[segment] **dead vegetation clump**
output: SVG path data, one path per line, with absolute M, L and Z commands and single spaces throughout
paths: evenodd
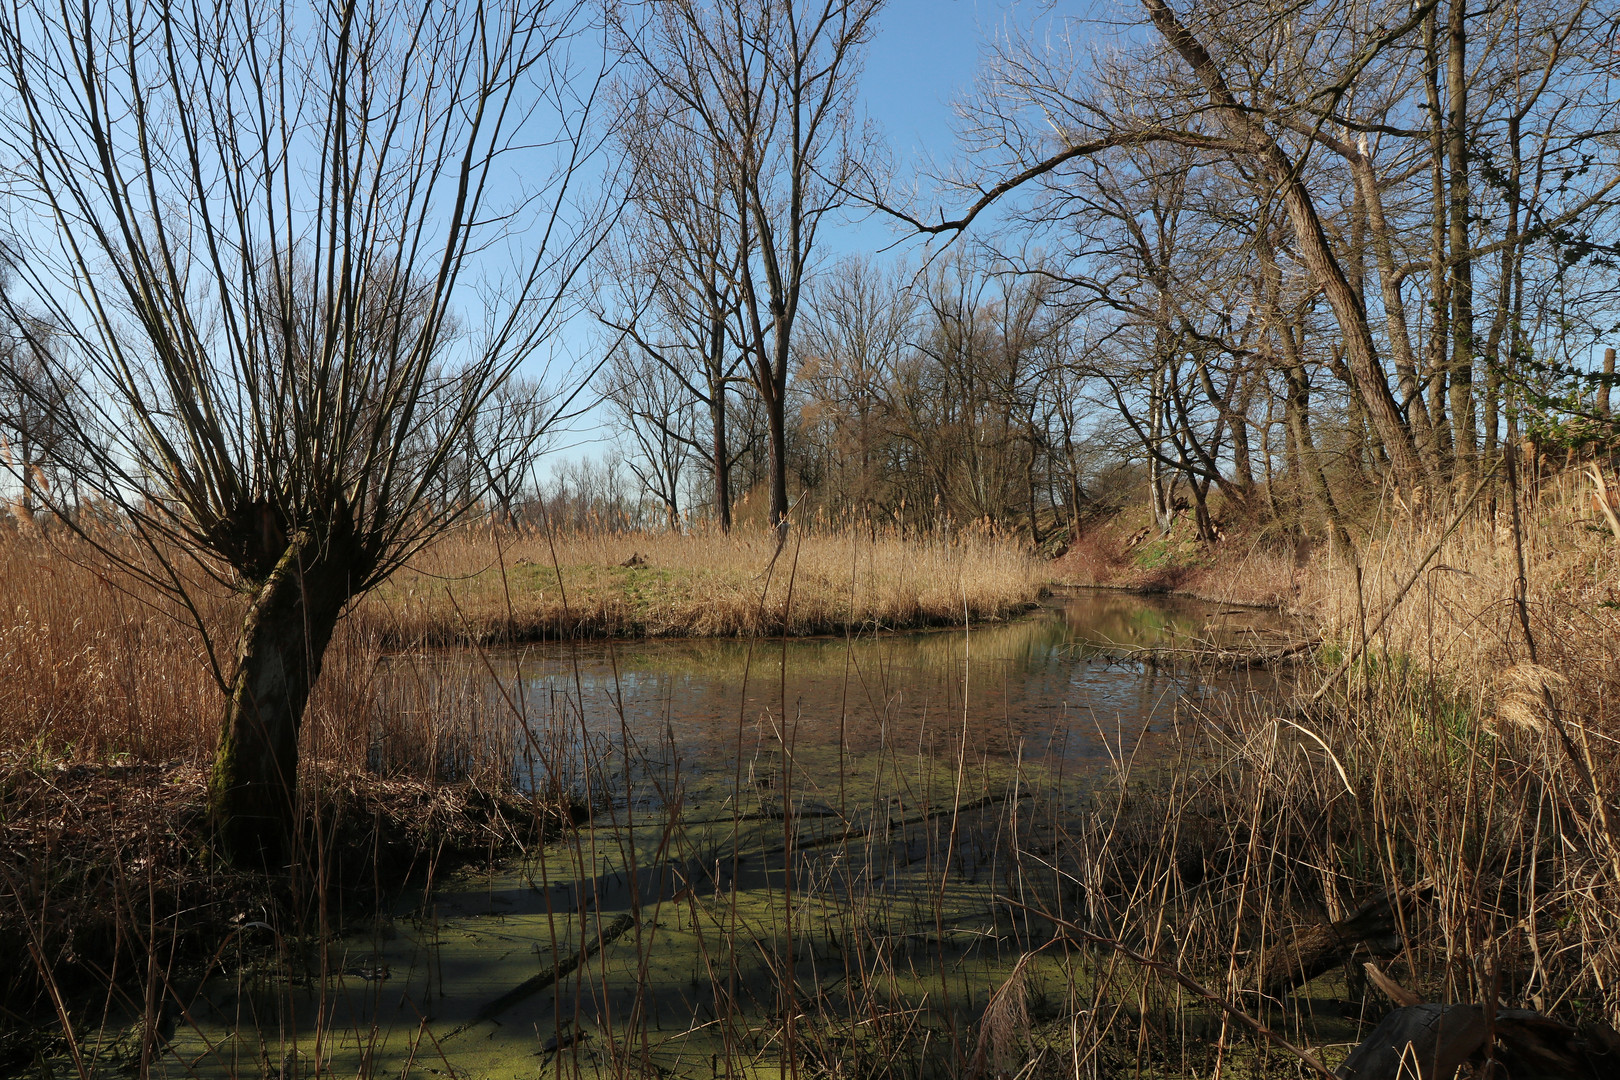
M 0 764 L 0 954 L 17 958 L 0 977 L 0 1067 L 30 1056 L 46 1032 L 112 1013 L 140 1013 L 143 994 L 158 994 L 157 1008 L 202 979 L 227 943 L 256 947 L 280 939 L 315 939 L 340 930 L 349 918 L 369 919 L 409 885 L 422 887 L 464 865 L 488 863 L 589 817 L 576 801 L 553 804 L 464 783 L 370 776 L 346 769 L 311 767 L 303 779 L 300 845 L 286 873 L 269 877 L 233 868 L 211 857 L 205 802 L 206 773 L 193 763 L 42 765 L 8 759 Z

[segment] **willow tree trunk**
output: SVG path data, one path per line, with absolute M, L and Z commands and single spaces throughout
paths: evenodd
M 258 590 L 244 620 L 221 736 L 210 774 L 208 800 L 217 843 L 226 859 L 241 866 L 275 868 L 285 864 L 295 824 L 299 736 L 305 708 L 340 612 L 350 596 L 351 564 L 330 547 L 295 537 Z

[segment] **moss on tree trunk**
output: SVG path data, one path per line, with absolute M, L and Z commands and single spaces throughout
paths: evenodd
M 209 777 L 209 809 L 220 853 L 237 865 L 275 868 L 285 864 L 295 823 L 299 738 L 304 712 L 338 617 L 350 596 L 350 560 L 330 543 L 316 544 L 303 532 L 290 541 L 278 562 L 258 589 L 245 617 L 219 743 Z

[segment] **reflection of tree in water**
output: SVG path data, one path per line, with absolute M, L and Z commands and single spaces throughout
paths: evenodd
M 1186 674 L 1150 672 L 1109 659 L 1123 649 L 1184 644 L 1192 637 L 1207 637 L 1220 607 L 1107 593 L 1070 595 L 1027 618 L 948 631 L 794 639 L 613 642 L 531 648 L 495 661 L 500 690 L 471 654 L 445 654 L 440 681 L 429 678 L 423 689 L 483 680 L 493 718 L 511 728 L 510 700 L 525 700 L 530 730 L 566 729 L 576 752 L 581 729 L 615 742 L 628 736 L 661 760 L 675 757 L 712 778 L 733 776 L 737 761 L 779 757 L 785 739 L 803 768 L 836 777 L 840 748 L 847 759 L 879 752 L 956 757 L 966 733 L 966 750 L 986 762 L 1103 758 L 1105 741 L 1117 747 L 1168 721 L 1181 695 L 1199 686 Z M 1242 612 L 1229 621 L 1233 630 L 1257 613 Z
M 1087 599 L 1084 603 L 1070 603 L 1064 609 L 1066 627 L 1071 638 L 1076 643 L 1106 647 L 1110 645 L 1161 646 L 1200 632 L 1204 623 L 1203 614 L 1144 605 L 1140 600 L 1111 597 L 1102 600 Z

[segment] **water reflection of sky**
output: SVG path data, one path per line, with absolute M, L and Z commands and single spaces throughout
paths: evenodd
M 533 723 L 561 722 L 611 742 L 629 738 L 658 761 L 677 755 L 688 782 L 770 767 L 786 741 L 801 764 L 827 763 L 882 753 L 954 757 L 963 749 L 975 761 L 1021 759 L 1054 767 L 1094 764 L 1120 753 L 1151 752 L 1186 696 L 1266 688 L 1262 672 L 1202 678 L 1186 671 L 1119 658 L 1131 649 L 1185 646 L 1195 639 L 1231 640 L 1276 625 L 1264 612 L 1103 592 L 1076 592 L 1054 600 L 1029 617 L 952 631 L 786 641 L 678 640 L 553 645 L 506 653 L 494 665 L 508 693 L 520 692 Z

